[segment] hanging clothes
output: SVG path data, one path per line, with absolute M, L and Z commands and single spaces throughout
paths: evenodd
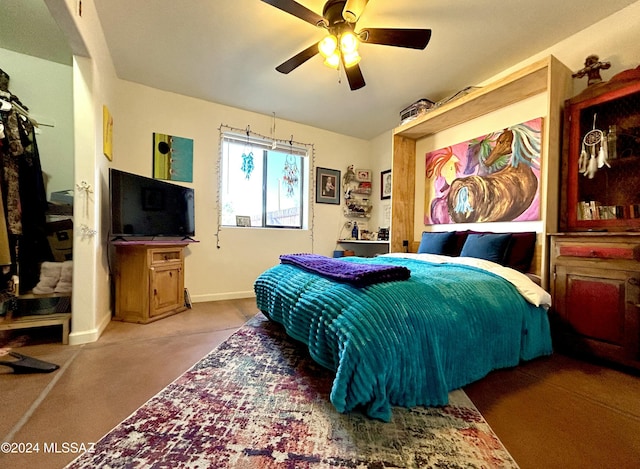
M 3 181 L 3 196 L 6 200 L 5 207 L 7 214 L 7 225 L 9 232 L 15 235 L 22 235 L 21 211 L 19 193 L 19 159 L 23 155 L 24 151 L 20 134 L 20 128 L 18 120 L 18 114 L 13 110 L 5 114 L 7 119 L 3 119 L 5 129 L 6 141 L 2 155 Z
M 0 111 L 0 163 L 2 166 L 2 170 L 0 174 L 0 192 L 2 196 L 0 200 L 0 266 L 9 266 L 15 262 L 11 255 L 11 250 L 9 241 L 6 203 L 7 199 L 7 186 L 5 176 L 5 155 L 9 155 L 10 151 L 10 136 L 14 137 L 13 130 L 17 130 L 17 120 L 14 120 L 8 112 L 12 109 L 2 105 L 3 111 Z M 11 271 L 3 267 L 3 280 L 5 276 L 11 277 Z M 0 291 L 4 290 L 6 285 L 3 283 L 0 287 Z M 15 127 L 9 123 L 10 120 L 16 124 Z M 3 105 L 6 101 L 1 96 Z M 0 73 L 0 77 L 3 77 L 2 73 Z
M 47 208 L 46 193 L 34 128 L 27 116 L 19 114 L 13 105 L 10 109 L 0 112 L 4 129 L 0 145 L 2 208 L 2 219 L 0 225 L 0 265 L 11 265 L 11 273 L 19 276 L 19 294 L 25 293 L 33 288 L 39 280 L 40 263 L 53 259 L 46 233 L 46 212 Z M 0 90 L 0 97 L 5 101 L 8 94 L 11 101 L 19 102 L 18 98 L 4 90 Z M 6 250 L 2 241 L 6 236 Z

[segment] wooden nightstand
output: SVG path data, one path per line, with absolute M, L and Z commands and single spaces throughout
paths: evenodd
M 114 243 L 116 250 L 116 298 L 115 319 L 129 322 L 146 323 L 154 321 L 185 310 L 184 297 L 184 247 L 189 243 L 151 242 L 146 243 L 131 241 L 130 242 Z

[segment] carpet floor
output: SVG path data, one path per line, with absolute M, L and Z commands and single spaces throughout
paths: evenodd
M 516 468 L 516 464 L 480 413 L 462 390 L 451 392 L 449 405 L 441 407 L 394 408 L 392 421 L 388 423 L 373 420 L 359 413 L 339 414 L 328 401 L 333 374 L 313 362 L 304 346 L 287 337 L 280 325 L 268 321 L 259 313 L 227 340 L 142 406 L 67 467 L 72 468 L 94 467 L 253 468 Z

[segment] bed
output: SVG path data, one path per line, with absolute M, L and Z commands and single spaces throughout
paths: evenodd
M 356 283 L 297 261 L 309 255 L 281 255 L 281 262 L 261 274 L 254 284 L 258 308 L 271 320 L 282 324 L 288 335 L 306 344 L 313 360 L 336 373 L 329 399 L 339 412 L 361 411 L 373 418 L 390 421 L 393 406 L 435 406 L 448 404 L 448 392 L 482 378 L 492 370 L 519 365 L 521 361 L 551 354 L 552 348 L 547 311 L 551 301 L 550 295 L 520 271 L 490 260 L 467 256 L 451 256 L 424 252 L 419 254 L 390 254 L 369 258 L 319 259 L 330 270 L 335 264 L 341 271 L 351 268 L 361 273 L 364 268 L 410 273 L 403 278 L 375 274 Z

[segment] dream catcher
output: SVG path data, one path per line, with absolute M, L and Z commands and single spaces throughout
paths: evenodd
M 287 197 L 294 197 L 294 188 L 298 185 L 299 179 L 299 169 L 295 157 L 291 155 L 287 155 L 283 171 L 283 179 L 286 190 Z
M 604 166 L 610 167 L 608 160 L 608 152 L 607 139 L 602 131 L 596 128 L 596 120 L 597 114 L 594 114 L 593 123 L 593 129 L 585 134 L 582 144 L 581 151 L 578 163 L 578 171 L 592 180 L 595 175 L 596 171 Z
M 254 158 L 249 141 L 249 131 L 247 128 L 247 141 L 243 152 L 241 156 L 242 158 L 242 164 L 241 169 L 244 174 L 246 179 L 250 179 L 251 174 L 254 168 Z

